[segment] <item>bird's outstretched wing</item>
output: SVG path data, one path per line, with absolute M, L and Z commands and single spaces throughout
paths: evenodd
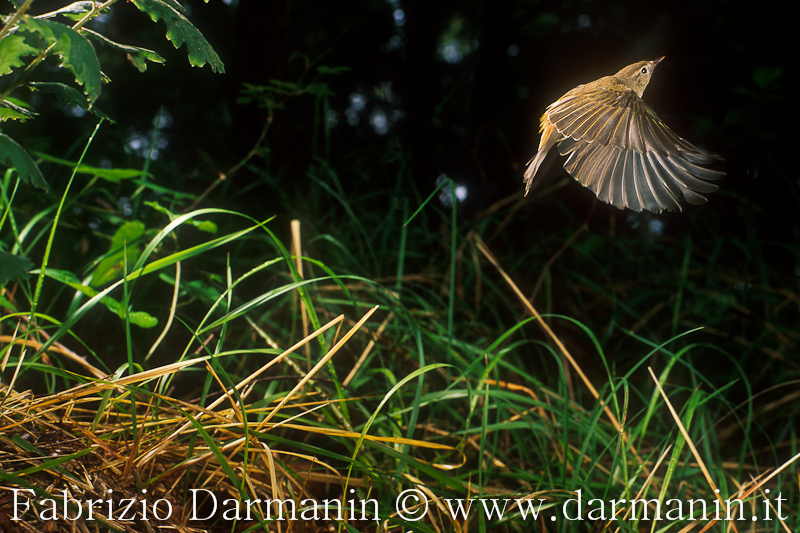
M 679 201 L 681 193 L 691 204 L 701 204 L 707 200 L 700 193 L 711 193 L 719 188 L 706 180 L 722 179 L 725 173 L 704 168 L 698 165 L 709 164 L 720 157 L 701 150 L 671 131 L 657 116 L 642 99 L 629 89 L 610 90 L 606 87 L 595 91 L 571 91 L 548 108 L 544 117 L 563 138 L 557 146 L 561 155 L 570 155 L 564 167 L 572 176 L 595 193 L 599 199 L 620 208 L 656 211 L 681 209 Z

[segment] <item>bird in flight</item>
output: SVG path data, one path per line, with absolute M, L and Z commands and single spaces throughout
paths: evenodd
M 640 61 L 624 68 L 615 74 L 572 89 L 548 107 L 541 119 L 540 129 L 541 137 L 538 152 L 529 163 L 524 175 L 525 195 L 529 192 L 535 176 L 550 149 L 557 144 L 560 155 L 568 157 L 563 167 L 571 176 L 594 192 L 599 199 L 616 207 L 656 212 L 681 210 L 681 197 L 691 204 L 701 204 L 707 201 L 702 194 L 716 191 L 719 187 L 709 182 L 723 178 L 726 173 L 702 167 L 722 158 L 696 147 L 670 130 L 641 98 L 657 65 L 664 57 L 651 61 Z

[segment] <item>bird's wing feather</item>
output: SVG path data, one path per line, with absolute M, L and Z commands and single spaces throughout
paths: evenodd
M 697 148 L 671 131 L 644 102 L 632 90 L 610 90 L 606 87 L 600 90 L 572 91 L 550 106 L 545 115 L 546 119 L 564 138 L 559 144 L 559 153 L 570 156 L 564 166 L 572 176 L 595 192 L 599 199 L 621 208 L 656 210 L 681 210 L 679 200 L 681 194 L 692 204 L 705 203 L 705 198 L 699 194 L 717 191 L 716 186 L 705 181 L 720 179 L 726 174 L 698 166 L 721 158 Z

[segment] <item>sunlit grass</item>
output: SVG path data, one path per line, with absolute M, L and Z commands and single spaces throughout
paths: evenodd
M 399 216 L 367 235 L 368 221 L 348 226 L 371 244 L 346 253 L 316 256 L 305 249 L 346 250 L 347 235 L 309 235 L 294 226 L 303 254 L 274 236 L 279 219 L 247 225 L 248 216 L 222 210 L 198 210 L 179 217 L 151 236 L 123 278 L 84 301 L 63 318 L 37 316 L 34 328 L 23 311 L 3 316 L 4 376 L 3 425 L 3 452 L 14 457 L 14 468 L 2 474 L 5 483 L 34 490 L 38 498 L 59 497 L 64 486 L 74 500 L 107 499 L 107 487 L 151 503 L 168 499 L 175 512 L 159 524 L 230 528 L 235 511 L 225 516 L 222 501 L 292 500 L 311 517 L 314 502 L 354 499 L 376 502 L 378 517 L 345 514 L 333 523 L 354 531 L 400 526 L 420 531 L 479 529 L 529 531 L 534 518 L 522 518 L 518 504 L 530 498 L 543 513 L 536 522 L 559 531 L 612 527 L 634 532 L 651 524 L 622 511 L 617 517 L 595 514 L 578 524 L 560 516 L 565 502 L 580 492 L 583 501 L 697 499 L 740 498 L 754 510 L 764 498 L 763 489 L 797 494 L 784 472 L 758 485 L 794 453 L 791 426 L 774 421 L 774 406 L 730 403 L 731 389 L 748 388 L 751 376 L 724 347 L 714 344 L 682 302 L 703 297 L 694 287 L 702 274 L 678 262 L 678 277 L 653 271 L 648 284 L 613 283 L 612 266 L 570 249 L 541 285 L 548 308 L 574 310 L 576 316 L 545 314 L 537 327 L 536 310 L 517 286 L 532 286 L 531 277 L 504 273 L 506 265 L 476 233 L 432 243 L 380 238 L 402 226 Z M 128 354 L 106 375 L 98 376 L 105 357 L 76 341 L 73 331 L 88 319 L 108 323 L 113 319 L 122 324 L 119 352 Z M 139 290 L 160 291 L 162 300 L 169 303 L 177 286 L 175 304 L 149 311 L 163 328 L 169 315 L 175 317 L 153 348 L 130 319 Z M 183 248 L 170 239 L 180 227 L 200 218 L 241 227 Z M 273 531 L 286 526 L 274 504 L 257 503 L 242 527 Z M 475 506 L 467 523 L 451 507 L 466 498 L 508 499 L 502 519 Z M 427 514 L 419 521 L 397 512 L 397 499 L 411 488 L 430 500 Z M 730 365 L 728 382 L 696 368 L 695 361 L 715 353 Z M 227 252 L 240 244 L 265 250 L 261 263 L 245 264 Z M 422 271 L 397 267 L 397 257 L 418 264 L 433 245 L 440 257 Z M 563 273 L 563 263 L 578 258 L 600 265 L 597 269 Z M 386 264 L 379 270 L 402 271 L 402 278 L 366 276 L 376 261 Z M 102 298 L 115 297 L 126 310 L 118 317 Z M 170 350 L 171 337 L 187 339 L 182 350 Z M 111 530 L 122 525 L 98 510 Z M 677 408 L 677 420 L 664 408 L 667 400 Z M 210 517 L 212 493 L 221 507 Z M 192 279 L 180 270 L 209 273 Z M 783 349 L 762 342 L 762 351 Z M 25 523 L 37 523 L 32 510 Z

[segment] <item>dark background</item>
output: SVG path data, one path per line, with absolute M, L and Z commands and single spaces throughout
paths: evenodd
M 470 215 L 521 189 L 521 175 L 538 142 L 538 120 L 547 105 L 572 87 L 611 73 L 634 61 L 665 56 L 644 96 L 647 102 L 676 133 L 727 158 L 722 168 L 730 175 L 703 211 L 716 210 L 728 225 L 736 225 L 735 214 L 727 212 L 726 196 L 742 195 L 771 213 L 773 237 L 797 233 L 798 174 L 790 162 L 792 125 L 798 116 L 788 94 L 795 75 L 790 17 L 754 3 L 701 2 L 371 1 L 238 0 L 230 3 L 187 1 L 189 19 L 201 30 L 226 64 L 226 75 L 188 66 L 184 50 L 175 50 L 163 38 L 165 28 L 126 4 L 117 4 L 103 29 L 110 37 L 125 43 L 154 48 L 168 60 L 166 66 L 154 65 L 141 75 L 116 51 L 101 48 L 104 71 L 112 79 L 97 105 L 118 121 L 106 135 L 108 153 L 119 149 L 119 140 L 151 131 L 153 118 L 163 105 L 173 121 L 163 132 L 165 145 L 158 158 L 194 180 L 199 190 L 220 171 L 230 167 L 252 147 L 264 122 L 265 111 L 235 103 L 242 82 L 265 85 L 274 79 L 296 81 L 310 60 L 351 69 L 326 80 L 335 94 L 330 104 L 336 122 L 331 131 L 332 160 L 371 146 L 382 152 L 393 143 L 411 163 L 415 182 L 423 192 L 431 189 L 437 177 L 444 174 L 469 189 L 462 211 Z M 304 187 L 314 109 L 306 102 L 276 116 L 269 136 L 271 169 L 282 169 L 282 178 Z M 63 133 L 64 143 L 85 135 L 88 122 L 65 117 L 63 124 L 36 122 L 29 125 Z M 585 206 L 592 194 L 571 182 L 556 193 L 562 200 Z M 350 125 L 345 114 L 355 93 L 365 102 L 356 125 Z M 390 117 L 387 131 L 380 135 L 370 124 L 370 117 L 377 109 Z M 240 175 L 227 191 L 227 199 L 239 201 L 235 191 L 254 176 Z M 394 179 L 390 173 L 375 173 L 374 187 L 387 187 Z M 461 58 L 447 62 L 441 50 L 460 48 Z M 375 90 L 388 87 L 392 96 L 380 98 Z M 557 164 L 548 167 L 550 174 L 565 176 Z M 690 217 L 702 211 L 689 207 Z

